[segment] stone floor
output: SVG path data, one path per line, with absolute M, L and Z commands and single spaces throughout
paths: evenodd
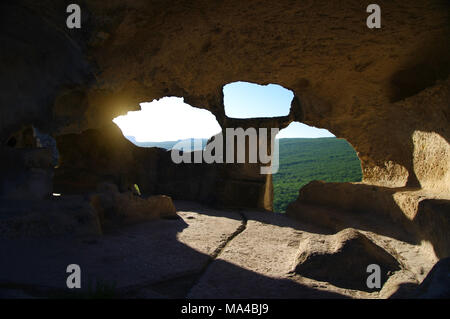
M 102 295 L 120 298 L 369 298 L 387 298 L 402 285 L 418 285 L 437 260 L 424 246 L 413 244 L 369 231 L 360 230 L 368 237 L 396 257 L 402 265 L 402 269 L 394 274 L 379 292 L 365 292 L 336 287 L 328 283 L 306 278 L 292 272 L 294 262 L 300 243 L 307 238 L 327 236 L 329 231 L 293 220 L 281 214 L 251 211 L 220 211 L 189 202 L 175 202 L 180 219 L 163 219 L 110 230 L 100 237 L 76 239 L 53 238 L 39 239 L 0 239 L 0 298 L 97 297 Z M 75 293 L 66 287 L 66 267 L 70 264 L 78 264 L 81 268 L 82 288 Z M 333 271 L 333 265 L 323 265 Z

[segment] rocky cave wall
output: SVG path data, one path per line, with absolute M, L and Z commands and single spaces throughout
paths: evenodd
M 187 104 L 210 110 L 223 127 L 263 125 L 257 121 L 240 121 L 227 118 L 224 113 L 222 88 L 225 84 L 239 80 L 262 84 L 277 83 L 293 91 L 295 96 L 290 116 L 273 120 L 272 124 L 282 128 L 294 120 L 329 130 L 337 136 L 347 139 L 357 151 L 362 164 L 363 183 L 377 186 L 421 188 L 445 198 L 449 194 L 450 177 L 449 122 L 450 116 L 449 3 L 441 0 L 406 3 L 378 2 L 382 10 L 382 29 L 368 29 L 365 23 L 367 16 L 365 5 L 358 1 L 335 3 L 327 1 L 206 1 L 113 1 L 87 0 L 78 2 L 82 9 L 82 28 L 68 30 L 65 25 L 67 1 L 22 1 L 1 4 L 1 11 L 6 13 L 0 36 L 5 48 L 0 54 L 2 69 L 0 80 L 2 86 L 0 134 L 2 145 L 6 145 L 10 137 L 24 125 L 32 125 L 60 139 L 84 139 L 107 127 L 114 117 L 138 108 L 138 103 L 166 96 L 184 97 Z M 235 198 L 233 182 L 237 181 L 244 192 L 247 180 L 234 176 L 241 174 L 230 166 L 225 172 L 218 172 L 216 182 L 221 188 L 213 188 L 217 198 Z M 255 207 L 270 207 L 271 185 L 268 178 L 257 183 L 261 193 L 251 196 Z M 67 158 L 69 153 L 80 159 L 86 150 L 84 144 L 72 141 L 77 147 L 62 147 L 61 158 Z M 132 159 L 126 153 L 121 164 L 110 169 L 127 170 L 126 160 L 136 165 L 138 157 Z M 153 182 L 155 171 L 141 173 Z M 114 148 L 125 142 L 115 138 Z M 149 191 L 158 191 L 151 185 Z
M 144 148 L 136 146 L 124 138 L 119 128 L 115 124 L 111 123 L 100 129 L 91 129 L 79 134 L 65 134 L 57 137 L 58 150 L 61 154 L 54 178 L 54 192 L 65 194 L 79 194 L 95 192 L 100 184 L 106 182 L 118 185 L 119 190 L 123 192 L 133 189 L 134 185 L 138 186 L 144 196 L 164 194 L 176 199 L 200 201 L 218 207 L 258 208 L 272 210 L 272 186 L 270 175 L 260 175 L 260 164 L 237 163 L 233 164 L 220 164 L 194 163 L 195 153 L 189 153 L 192 163 L 186 163 L 174 164 L 171 158 L 171 152 L 160 148 Z

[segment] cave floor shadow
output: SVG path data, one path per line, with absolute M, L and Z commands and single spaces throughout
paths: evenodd
M 298 253 L 299 244 L 309 238 L 324 240 L 323 236 L 332 235 L 346 228 L 353 228 L 364 233 L 370 240 L 390 253 L 401 262 L 401 276 L 397 276 L 386 291 L 392 291 L 393 287 L 392 283 L 398 281 L 400 288 L 410 285 L 414 286 L 420 283 L 436 261 L 431 252 L 431 247 L 423 246 L 417 238 L 405 231 L 402 226 L 392 222 L 388 217 L 378 214 L 348 212 L 343 210 L 335 210 L 317 205 L 302 205 L 302 208 L 316 214 L 319 218 L 328 216 L 328 220 L 322 223 L 321 221 L 296 219 L 288 215 L 259 210 L 239 210 L 238 214 L 246 221 L 247 229 L 230 243 L 229 250 L 234 250 L 236 254 L 224 251 L 219 260 L 211 266 L 210 274 L 206 273 L 196 289 L 203 286 L 205 290 L 215 290 L 222 291 L 226 290 L 225 295 L 231 295 L 238 292 L 221 287 L 219 282 L 215 279 L 215 275 L 224 273 L 233 268 L 228 268 L 224 265 L 232 264 L 241 266 L 230 277 L 229 281 L 234 281 L 233 276 L 239 277 L 239 271 L 247 268 L 269 269 L 274 266 L 269 260 L 274 257 L 270 256 L 270 252 L 277 252 L 278 266 L 283 269 L 285 275 L 289 273 L 293 275 L 290 279 L 297 282 L 305 283 L 304 277 L 296 275 L 292 267 L 295 262 L 292 256 Z M 177 207 L 197 210 L 202 214 L 213 216 L 219 214 L 224 215 L 228 218 L 238 218 L 236 212 L 232 210 L 217 210 L 195 203 L 176 202 Z M 325 287 L 329 291 L 337 292 L 343 295 L 358 298 L 378 298 L 374 295 L 352 294 L 316 281 L 306 283 L 307 287 Z M 416 284 L 401 281 L 412 273 L 415 275 Z M 256 260 L 253 264 L 243 258 L 239 258 L 239 254 L 252 260 Z M 287 245 L 295 247 L 296 251 L 288 251 Z M 397 298 L 405 293 L 400 291 L 393 296 Z M 322 265 L 329 268 L 333 271 L 333 265 Z M 252 250 L 246 248 L 245 243 L 249 243 Z M 243 280 L 235 279 L 236 286 Z M 207 296 L 206 292 L 201 292 L 199 296 Z M 289 258 L 288 263 L 279 259 Z M 265 258 L 269 261 L 263 262 L 259 259 Z M 274 270 L 267 273 L 273 274 Z M 287 252 L 283 256 L 283 250 Z M 282 285 L 282 281 L 276 284 Z M 304 296 L 300 290 L 299 294 Z
M 80 238 L 44 238 L 0 239 L 0 298 L 63 298 L 80 297 L 95 298 L 99 285 L 110 286 L 116 298 L 298 298 L 349 298 L 345 295 L 309 287 L 286 277 L 271 277 L 220 259 L 220 255 L 216 256 L 218 247 L 226 246 L 226 241 L 242 223 L 241 215 L 209 209 L 205 215 L 179 209 L 180 219 L 168 220 L 157 220 L 114 229 L 100 237 Z M 67 288 L 66 281 L 69 275 L 66 271 L 69 264 L 78 264 L 81 269 L 81 289 L 75 293 Z M 219 273 L 214 272 L 215 281 L 211 283 L 202 276 L 217 268 Z

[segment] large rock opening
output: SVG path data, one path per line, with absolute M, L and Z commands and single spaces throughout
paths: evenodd
M 58 59 L 47 59 L 48 64 L 39 63 L 28 65 L 28 69 L 37 72 L 22 75 L 29 81 L 42 82 L 39 76 L 44 74 L 57 83 L 60 72 L 79 72 L 83 64 L 91 76 L 75 75 L 65 85 L 46 88 L 26 95 L 29 100 L 18 103 L 14 97 L 23 96 L 17 88 L 6 89 L 4 104 L 12 107 L 3 109 L 2 136 L 7 139 L 13 128 L 25 122 L 38 124 L 53 134 L 102 127 L 115 117 L 135 107 L 139 101 L 170 95 L 185 96 L 186 102 L 212 111 L 222 126 L 228 123 L 223 106 L 223 85 L 237 79 L 260 83 L 276 82 L 294 91 L 297 103 L 293 119 L 312 125 L 326 128 L 340 137 L 346 138 L 357 150 L 362 161 L 365 182 L 388 187 L 419 186 L 424 177 L 416 174 L 421 168 L 414 161 L 414 132 L 434 132 L 446 141 L 441 147 L 445 150 L 448 137 L 448 114 L 447 45 L 445 39 L 448 34 L 447 16 L 444 4 L 413 4 L 400 9 L 393 4 L 384 5 L 391 17 L 383 30 L 366 32 L 365 26 L 357 21 L 364 16 L 364 9 L 357 13 L 358 6 L 350 2 L 338 10 L 331 5 L 287 7 L 282 3 L 261 5 L 258 10 L 249 4 L 237 12 L 225 4 L 218 6 L 198 4 L 188 11 L 179 9 L 175 4 L 163 11 L 170 14 L 158 14 L 158 4 L 146 5 L 128 2 L 126 11 L 112 5 L 104 6 L 94 1 L 87 1 L 85 9 L 90 18 L 80 32 L 66 29 L 51 46 L 58 48 L 71 45 L 79 48 L 67 54 L 58 50 Z M 16 15 L 17 19 L 35 22 L 34 34 L 51 39 L 53 30 L 48 21 L 57 24 L 64 18 L 57 14 L 59 6 L 55 5 L 46 22 L 40 23 L 39 9 L 27 0 L 24 5 L 37 13 L 33 14 L 8 4 L 4 9 Z M 31 57 L 38 56 L 43 47 L 20 45 L 16 39 L 27 37 L 28 28 L 16 28 L 17 35 L 8 37 L 11 49 L 2 54 L 26 53 Z M 430 61 L 422 79 L 434 78 L 422 85 L 409 85 L 403 70 L 413 70 L 419 61 Z M 418 10 L 426 11 L 419 24 L 401 25 Z M 61 57 L 69 57 L 78 61 L 64 63 L 70 70 L 54 69 L 50 64 L 59 65 Z M 23 82 L 20 74 L 14 69 L 15 78 L 4 79 L 5 86 Z M 259 28 L 268 12 L 273 18 L 264 31 Z M 316 23 L 329 27 L 311 31 L 308 26 Z M 354 19 L 337 19 L 355 11 Z M 163 23 L 165 34 L 153 31 Z M 402 87 L 411 87 L 412 93 L 403 93 Z M 187 14 L 190 24 L 181 24 Z M 208 19 L 198 13 L 206 9 Z M 289 42 L 292 38 L 299 39 L 300 44 Z M 25 116 L 13 115 L 12 108 Z M 203 59 L 201 64 L 195 62 L 198 55 Z M 92 75 L 96 75 L 96 85 L 92 84 Z M 398 45 L 399 36 L 406 45 Z M 392 90 L 401 90 L 392 98 Z M 446 187 L 441 182 L 434 187 Z M 31 108 L 41 110 L 32 113 Z M 26 13 L 32 16 L 25 20 Z M 371 52 L 384 52 L 377 55 Z

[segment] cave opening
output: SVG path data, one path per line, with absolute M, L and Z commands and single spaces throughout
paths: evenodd
M 168 195 L 174 199 L 197 200 L 206 174 L 205 166 L 189 165 L 177 165 L 172 162 L 170 149 L 177 149 L 180 144 L 184 147 L 183 151 L 196 154 L 194 147 L 205 144 L 208 139 L 222 130 L 215 117 L 210 111 L 190 106 L 181 97 L 165 97 L 148 103 L 142 102 L 140 111 L 132 111 L 113 119 L 109 125 L 96 129 L 90 129 L 78 134 L 65 134 L 57 137 L 57 143 L 62 155 L 59 167 L 55 172 L 53 192 L 63 194 L 78 194 L 102 192 L 112 187 L 123 193 L 129 192 L 144 197 L 155 195 Z
M 129 112 L 112 120 L 120 129 L 123 136 L 137 147 L 130 150 L 134 154 L 131 162 L 136 167 L 131 169 L 125 174 L 131 189 L 139 188 L 143 195 L 167 195 L 176 200 L 182 200 L 206 202 L 210 196 L 211 189 L 210 180 L 214 178 L 213 168 L 208 165 L 197 165 L 197 158 L 201 158 L 207 144 L 212 137 L 220 133 L 222 129 L 214 114 L 208 110 L 192 106 L 184 102 L 184 98 L 171 96 L 149 102 L 141 103 L 141 110 Z M 180 163 L 174 160 L 175 154 L 180 154 L 184 161 Z
M 278 144 L 278 155 L 279 163 L 278 170 L 272 174 L 273 196 L 272 208 L 274 212 L 284 213 L 288 205 L 297 199 L 299 189 L 311 181 L 316 180 L 321 180 L 329 182 L 359 182 L 362 178 L 361 164 L 355 150 L 346 140 L 336 138 L 332 133 L 325 129 L 313 127 L 300 122 L 292 121 L 294 116 L 291 109 L 294 93 L 290 90 L 276 84 L 262 85 L 246 82 L 234 82 L 227 85 L 223 88 L 225 112 L 228 118 L 248 120 L 256 119 L 259 124 L 266 125 L 263 121 L 273 119 L 280 130 L 276 137 Z
M 273 201 L 270 203 L 274 212 L 284 213 L 287 206 L 297 198 L 299 189 L 311 181 L 318 180 L 329 182 L 359 182 L 362 178 L 361 164 L 355 150 L 346 140 L 337 138 L 326 129 L 317 128 L 298 122 L 291 122 L 288 126 L 280 130 L 276 137 L 279 145 L 279 170 L 271 176 L 273 187 Z M 197 108 L 184 103 L 184 99 L 177 97 L 165 97 L 149 103 L 141 103 L 141 110 L 117 117 L 113 121 L 121 130 L 123 135 L 136 146 L 143 148 L 158 148 L 168 150 L 182 146 L 184 151 L 203 151 L 209 139 L 223 130 L 213 114 L 208 110 Z M 250 122 L 254 119 L 280 119 L 289 117 L 292 100 L 294 96 L 293 92 L 277 84 L 263 85 L 245 82 L 234 82 L 223 86 L 225 115 L 230 119 L 237 119 Z M 161 189 L 174 198 L 184 199 L 186 192 L 182 194 L 168 184 L 187 185 L 195 190 L 188 197 L 194 199 L 207 198 L 202 195 L 204 182 L 199 180 L 198 187 L 193 187 L 194 175 L 200 179 L 200 171 L 205 170 L 205 166 L 194 168 L 184 165 L 176 168 L 177 176 L 163 176 L 165 180 Z M 163 159 L 169 163 L 163 165 L 172 165 L 168 156 Z M 233 201 L 237 198 L 229 198 L 228 201 Z M 234 197 L 243 195 L 235 193 Z
M 164 97 L 160 99 L 145 103 L 141 103 L 141 110 L 129 112 L 125 115 L 114 118 L 113 122 L 118 125 L 125 137 L 135 145 L 141 147 L 157 147 L 169 150 L 178 145 L 189 145 L 192 150 L 198 150 L 204 148 L 208 139 L 221 132 L 221 128 L 214 115 L 208 110 L 197 108 L 185 103 L 183 98 L 177 97 Z
M 289 115 L 291 103 L 294 96 L 292 91 L 277 84 L 262 85 L 248 82 L 237 81 L 225 85 L 223 89 L 225 113 L 227 117 L 243 119 L 258 118 L 267 118 L 285 116 Z
M 300 188 L 314 180 L 321 180 L 327 182 L 360 182 L 362 179 L 361 163 L 352 145 L 342 138 L 337 138 L 327 130 L 317 128 L 298 122 L 292 122 L 289 126 L 281 130 L 277 136 L 279 144 L 279 158 L 280 164 L 279 171 L 272 176 L 273 180 L 273 190 L 274 194 L 273 207 L 274 212 L 284 213 L 288 205 L 292 202 L 296 200 Z

